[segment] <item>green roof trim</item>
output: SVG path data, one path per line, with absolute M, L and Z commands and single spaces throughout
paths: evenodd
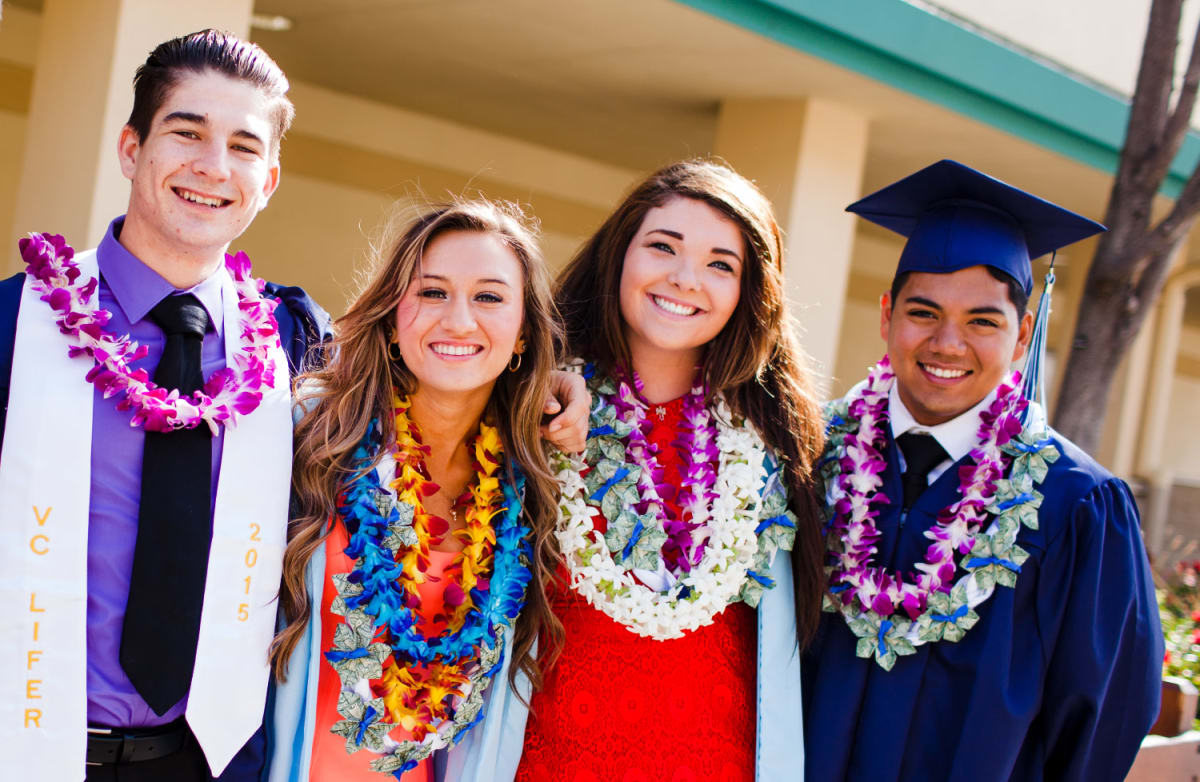
M 1111 174 L 1115 172 L 1129 110 L 1128 100 L 1002 44 L 900 0 L 677 0 L 685 4 L 759 34 L 973 118 Z M 1185 141 L 1160 192 L 1174 199 L 1200 158 L 1200 135 L 1192 130 Z

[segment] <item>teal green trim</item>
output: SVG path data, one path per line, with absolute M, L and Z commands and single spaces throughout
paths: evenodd
M 1127 100 L 901 0 L 677 0 L 726 21 L 973 118 L 1111 174 L 1115 171 L 1129 111 Z M 1161 192 L 1175 198 L 1200 158 L 1200 134 L 1192 130 L 1175 160 Z

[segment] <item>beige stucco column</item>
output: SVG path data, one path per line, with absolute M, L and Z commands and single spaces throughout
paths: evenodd
M 77 249 L 96 245 L 111 218 L 123 212 L 128 200 L 128 183 L 119 170 L 116 152 L 117 137 L 132 105 L 132 79 L 136 69 L 158 42 L 209 26 L 248 36 L 253 0 L 207 0 L 190 4 L 158 0 L 45 0 L 28 117 L 19 196 L 9 237 L 37 230 L 63 233 Z M 11 271 L 17 267 L 16 251 L 7 259 Z
M 1164 457 L 1164 452 L 1174 376 L 1178 358 L 1187 290 L 1200 284 L 1200 268 L 1192 266 L 1176 271 L 1167 281 L 1157 306 L 1153 355 L 1147 376 L 1142 437 L 1135 471 L 1146 482 L 1150 497 L 1150 508 L 1143 522 L 1144 536 L 1149 550 L 1153 553 L 1161 550 L 1167 518 L 1173 475 Z
M 802 327 L 802 340 L 822 377 L 828 377 L 835 367 L 843 309 L 851 263 L 855 225 L 853 216 L 844 212 L 844 207 L 859 197 L 867 146 L 867 117 L 823 99 L 791 100 L 729 99 L 721 105 L 714 150 L 742 174 L 756 181 L 773 203 L 787 243 L 786 274 L 792 312 Z
M 1123 370 L 1117 378 L 1114 396 L 1106 427 L 1112 434 L 1108 449 L 1101 447 L 1101 461 L 1106 463 L 1115 475 L 1127 479 L 1133 476 L 1138 456 L 1138 449 L 1143 417 L 1146 411 L 1147 389 L 1153 352 L 1155 331 L 1152 312 L 1133 342 L 1123 362 Z

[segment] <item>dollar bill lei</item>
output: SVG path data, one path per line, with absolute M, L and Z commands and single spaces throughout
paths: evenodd
M 978 445 L 970 452 L 970 462 L 959 469 L 959 500 L 939 513 L 936 524 L 923 534 L 931 541 L 924 560 L 908 578 L 873 563 L 880 533 L 873 520 L 891 500 L 880 490 L 886 462 L 888 397 L 895 378 L 886 355 L 870 372 L 865 382 L 825 408 L 828 441 L 822 467 L 831 516 L 826 537 L 830 588 L 823 609 L 841 613 L 858 640 L 856 655 L 872 659 L 889 671 L 899 657 L 915 653 L 916 647 L 929 642 L 961 640 L 980 618 L 974 609 L 993 594 L 997 586 L 1012 588 L 1028 555 L 1016 542 L 1021 527 L 1037 528 L 1042 495 L 1036 489 L 1060 454 L 1048 434 L 1040 408 L 1029 404 L 1020 391 L 1020 373 L 1015 373 L 998 387 L 994 401 L 979 413 Z
M 587 447 L 582 456 L 556 455 L 555 467 L 561 488 L 557 537 L 570 576 L 571 586 L 589 602 L 634 633 L 658 640 L 673 639 L 708 623 L 730 603 L 740 600 L 756 607 L 764 590 L 775 585 L 766 574 L 777 551 L 792 549 L 796 520 L 787 508 L 786 491 L 780 481 L 780 471 L 752 425 L 734 422 L 728 406 L 718 398 L 711 410 L 706 407 L 704 387 L 694 387 L 684 401 L 682 447 L 686 449 L 679 500 L 685 517 L 672 519 L 660 497 L 662 471 L 646 438 L 648 404 L 639 396 L 637 379 L 621 380 L 597 376 L 588 369 L 589 388 L 596 403 L 590 417 Z M 601 513 L 608 523 L 605 533 L 595 529 L 594 514 Z
M 443 528 L 422 507 L 422 499 L 437 491 L 422 463 L 427 450 L 407 415 L 408 401 L 395 398 L 395 480 L 384 490 L 377 469 L 367 470 L 381 446 L 380 427 L 374 421 L 354 454 L 351 478 L 339 498 L 338 515 L 351 533 L 346 553 L 355 562 L 352 572 L 332 576 L 337 592 L 331 612 L 344 618 L 335 629 L 333 648 L 324 654 L 341 679 L 337 710 L 343 718 L 330 729 L 345 739 L 348 754 L 364 749 L 376 755 L 370 769 L 399 777 L 437 750 L 458 742 L 483 716 L 483 697 L 504 656 L 504 627 L 511 626 L 523 608 L 531 558 L 530 531 L 521 518 L 522 475 L 512 483 L 501 479 L 501 442 L 497 430 L 483 422 L 473 447 L 475 466 L 464 528 L 454 533 L 465 545 L 442 577 L 450 581 L 445 590 L 446 630 L 430 638 L 421 631 L 419 583 L 424 582 L 430 544 Z M 397 741 L 389 735 L 398 725 L 413 734 L 411 740 Z

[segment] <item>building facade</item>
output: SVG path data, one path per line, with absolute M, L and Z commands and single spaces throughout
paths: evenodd
M 942 157 L 955 158 L 1096 219 L 1102 219 L 1135 79 L 1150 1 L 1022 0 L 986 4 L 971 0 L 609 0 L 579 4 L 554 0 L 210 0 L 202 4 L 145 0 L 4 0 L 0 20 L 0 223 L 12 243 L 0 258 L 9 272 L 17 270 L 15 238 L 30 229 L 63 232 L 79 247 L 94 245 L 128 198 L 115 153 L 117 134 L 131 104 L 130 77 L 151 47 L 171 36 L 206 27 L 229 29 L 263 44 L 291 77 L 298 118 L 282 149 L 283 186 L 240 242 L 263 277 L 302 285 L 335 314 L 352 294 L 372 232 L 392 208 L 476 192 L 524 203 L 541 220 L 546 258 L 561 266 L 629 185 L 657 166 L 686 156 L 719 155 L 759 183 L 773 200 L 787 235 L 789 289 L 806 347 L 829 379 L 826 392 L 843 392 L 882 354 L 877 307 L 901 248 L 896 237 L 850 218 L 842 208 L 860 196 Z M 1149 546 L 1164 560 L 1200 555 L 1200 338 L 1200 240 L 1191 240 L 1179 252 L 1163 296 L 1126 360 L 1109 408 L 1099 459 L 1138 487 Z M 1067 347 L 1094 240 L 1061 253 L 1050 339 L 1051 398 Z M 1166 207 L 1200 157 L 1200 137 L 1191 134 L 1159 199 Z M 1192 3 L 1182 29 L 1193 29 L 1200 4 Z

